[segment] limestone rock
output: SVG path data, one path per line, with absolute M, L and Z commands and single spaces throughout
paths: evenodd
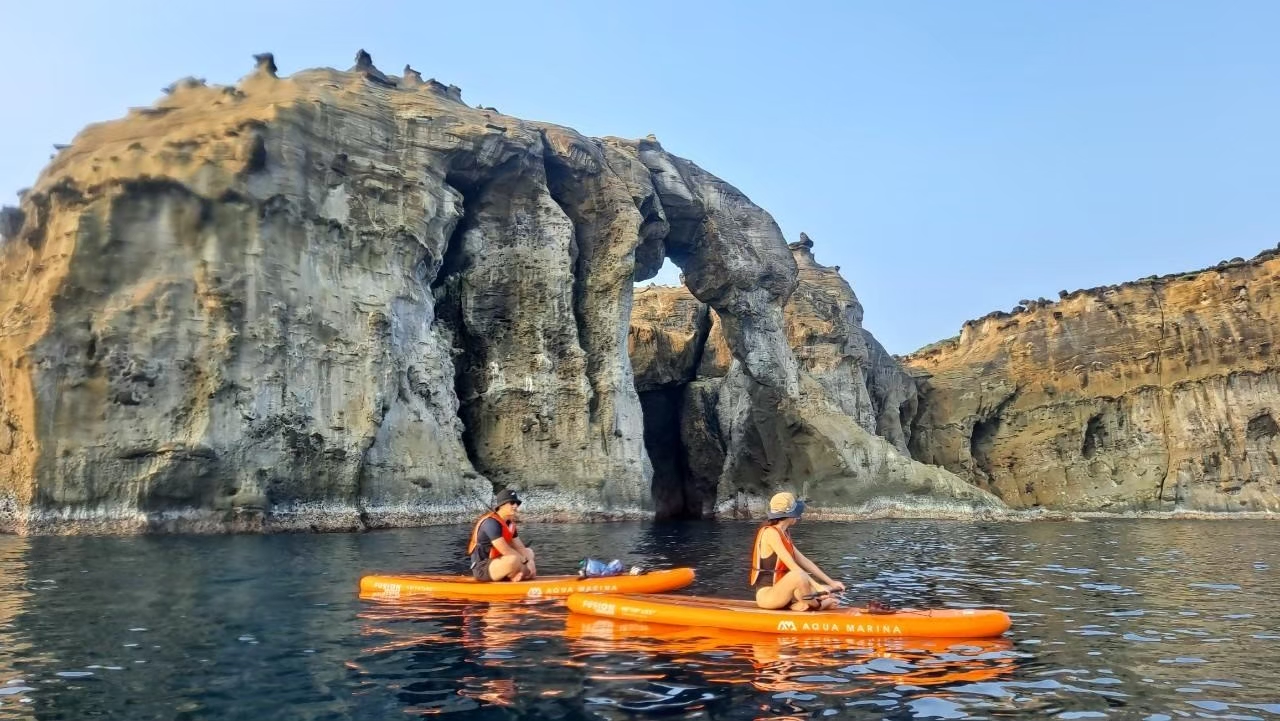
M 817 263 L 812 251 L 813 241 L 802 232 L 800 242 L 789 244 L 799 270 L 799 281 L 785 308 L 787 336 L 801 368 L 823 385 L 829 397 L 843 413 L 851 417 L 865 430 L 875 432 L 876 416 L 867 386 L 865 372 L 869 362 L 869 352 L 862 330 L 863 308 L 850 286 L 836 270 Z
M 666 258 L 665 239 L 671 230 L 663 206 L 653 182 L 649 169 L 641 162 L 634 143 L 616 138 L 605 138 L 595 141 L 611 170 L 627 189 L 642 218 L 639 244 L 635 250 L 635 280 L 642 281 L 654 277 L 660 270 Z
M 549 182 L 547 128 L 504 118 L 505 128 L 447 97 L 363 83 L 370 69 L 350 73 L 312 69 L 283 80 L 250 75 L 238 88 L 190 88 L 163 99 L 155 110 L 86 129 L 23 199 L 22 243 L 5 243 L 0 258 L 0 408 L 3 525 L 19 531 L 160 528 L 343 528 L 450 520 L 482 509 L 496 482 L 517 482 L 552 515 L 644 513 L 649 493 L 641 416 L 623 346 L 632 285 L 629 254 L 638 240 L 608 236 L 640 225 L 642 216 L 618 183 L 588 177 L 606 166 L 559 165 Z M 573 186 L 582 171 L 582 196 L 599 202 L 602 249 L 583 247 L 590 218 L 568 198 L 562 209 L 549 186 Z
M 704 308 L 687 289 L 652 287 L 637 292 L 632 316 L 630 349 L 644 411 L 648 451 L 654 466 L 653 492 L 658 516 L 705 516 L 716 512 L 737 515 L 756 512 L 759 500 L 783 484 L 795 487 L 824 505 L 828 513 L 855 514 L 886 507 L 936 513 L 999 508 L 998 500 L 945 471 L 914 462 L 906 452 L 907 430 L 916 409 L 915 382 L 861 325 L 862 309 L 849 285 L 832 269 L 819 265 L 812 256 L 812 242 L 806 236 L 791 246 L 798 268 L 797 286 L 783 307 L 783 329 L 795 359 L 796 395 L 789 395 L 786 385 L 757 382 L 731 351 L 717 311 Z
M 263 73 L 272 77 L 276 77 L 278 70 L 273 53 L 261 53 L 253 56 L 255 61 L 255 71 Z
M 699 375 L 699 366 L 711 328 L 711 312 L 707 305 L 696 299 L 683 287 L 650 286 L 636 289 L 628 333 L 628 353 L 633 369 L 636 389 L 642 393 L 663 387 L 687 384 Z
M 684 456 L 686 473 L 681 489 L 683 514 L 687 517 L 710 517 L 716 513 L 721 479 L 726 462 L 726 434 L 721 424 L 719 396 L 721 378 L 705 378 L 691 382 L 682 389 L 678 423 L 680 446 Z M 663 453 L 650 453 L 656 459 L 661 458 Z M 655 485 L 660 480 L 655 468 Z
M 1280 257 L 1272 250 L 1248 262 L 1235 260 L 1212 269 L 1063 294 L 1058 302 L 1027 301 L 1016 314 L 997 313 L 965 324 L 959 337 L 924 348 L 904 360 L 920 378 L 923 397 L 910 444 L 917 458 L 942 465 L 993 491 L 1011 506 L 1085 510 L 1126 510 L 1279 511 L 1280 503 L 1280 439 L 1276 420 L 1280 410 L 1280 378 L 1276 351 L 1280 321 Z
M 25 220 L 23 212 L 17 208 L 7 206 L 0 208 L 0 241 L 11 239 L 15 239 L 20 231 Z
M 456 86 L 389 79 L 362 50 L 352 71 L 310 70 L 279 79 L 268 55 L 234 88 L 182 83 L 153 107 L 86 129 L 50 163 L 16 212 L 6 212 L 0 266 L 0 528 L 25 532 L 102 530 L 341 529 L 455 520 L 481 510 L 496 485 L 524 488 L 531 515 L 558 518 L 646 516 L 659 505 L 703 513 L 724 498 L 784 484 L 807 484 L 838 500 L 842 483 L 954 493 L 933 471 L 889 455 L 797 362 L 788 343 L 784 305 L 797 286 L 797 264 L 771 217 L 732 186 L 649 140 L 589 139 L 569 129 L 466 107 Z M 694 338 L 716 337 L 691 356 L 681 349 L 693 342 L 659 323 L 644 343 L 630 328 L 635 278 L 654 273 L 666 256 L 679 263 L 696 302 L 684 304 L 686 316 L 702 319 Z M 653 351 L 642 375 L 654 406 L 672 409 L 686 455 L 679 497 L 658 487 L 645 445 L 646 420 L 627 351 L 629 343 Z M 842 349 L 813 366 L 834 373 Z M 673 375 L 655 372 L 658 357 L 672 358 Z
M 850 420 L 830 399 L 825 387 L 814 379 L 805 376 L 803 380 L 799 429 L 793 441 L 801 450 L 793 461 L 795 478 L 813 479 L 803 485 L 805 494 L 827 509 L 843 509 L 866 512 L 890 503 L 908 509 L 919 507 L 931 510 L 954 510 L 964 512 L 976 509 L 996 510 L 1003 505 L 988 493 L 965 482 L 941 468 L 917 462 Z
M 400 522 L 403 517 L 447 519 L 484 501 L 492 486 L 473 469 L 461 440 L 450 346 L 437 330 L 429 284 L 463 210 L 461 196 L 429 172 L 441 153 L 426 144 L 406 149 L 406 171 L 387 160 L 385 140 L 400 132 L 390 106 L 375 114 L 349 113 L 347 94 L 362 94 L 345 74 L 316 70 L 292 81 L 247 79 L 240 91 L 192 87 L 168 97 L 154 111 L 86 129 L 23 199 L 27 243 L 6 245 L 0 258 L 0 310 L 6 325 L 0 344 L 0 413 L 11 439 L 0 463 L 11 514 L 4 525 L 21 530 L 146 530 L 176 523 L 191 528 L 347 528 Z M 472 144 L 489 135 L 476 129 Z
M 370 54 L 362 49 L 357 52 L 355 59 L 355 65 L 351 68 L 350 72 L 358 73 L 364 76 L 369 80 L 377 84 L 389 87 L 396 87 L 396 81 L 383 73 L 374 65 Z
M 698 377 L 707 378 L 721 378 L 727 375 L 734 359 L 733 353 L 726 341 L 720 316 L 713 308 L 709 313 L 711 324 L 705 345 L 702 350 L 697 372 Z
M 919 404 L 917 383 L 911 375 L 879 342 L 869 331 L 862 329 L 868 353 L 867 365 L 865 369 L 867 387 L 875 417 L 875 433 L 888 441 L 902 453 L 910 455 L 909 442 Z
M 594 499 L 605 506 L 638 509 L 647 504 L 648 462 L 644 454 L 642 418 L 625 349 L 627 325 L 624 319 L 631 305 L 633 258 L 642 218 L 622 183 L 612 174 L 595 144 L 571 130 L 523 123 L 500 132 L 530 132 L 528 149 L 479 181 L 460 175 L 456 181 L 467 198 L 467 215 L 458 231 L 458 241 L 437 280 L 456 345 L 461 348 L 458 390 L 471 449 L 481 470 L 501 485 L 520 485 Z

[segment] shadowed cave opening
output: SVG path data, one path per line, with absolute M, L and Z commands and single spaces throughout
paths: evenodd
M 1269 441 L 1280 435 L 1280 426 L 1272 415 L 1268 412 L 1264 412 L 1248 420 L 1246 433 L 1247 439 L 1254 442 L 1264 442 Z
M 702 499 L 696 494 L 687 451 L 682 436 L 682 412 L 687 384 L 638 393 L 642 407 L 645 445 L 653 468 L 651 494 L 656 520 L 702 518 Z
M 973 427 L 970 440 L 970 455 L 978 469 L 989 477 L 991 467 L 990 454 L 1001 425 L 1001 418 L 998 413 L 990 417 L 976 422 Z
M 471 341 L 462 315 L 461 274 L 467 269 L 468 261 L 464 248 L 464 235 L 474 221 L 476 205 L 484 187 L 480 181 L 466 173 L 449 173 L 445 182 L 463 196 L 463 211 L 448 240 L 439 267 L 429 288 L 433 296 L 436 323 L 449 331 L 453 352 L 454 392 L 459 404 L 457 414 L 463 425 L 462 440 L 465 452 L 473 468 L 481 473 L 485 472 L 477 451 L 474 413 L 469 412 L 477 399 L 470 380 L 472 368 L 483 368 L 485 363 L 483 346 Z
M 1107 430 L 1103 424 L 1102 413 L 1092 415 L 1088 420 L 1084 432 L 1081 451 L 1084 459 L 1091 459 L 1095 455 L 1099 448 L 1105 447 L 1108 437 Z
M 711 414 L 701 422 L 694 420 L 693 425 L 718 433 L 714 404 L 708 407 L 704 401 L 705 392 L 700 393 L 690 385 L 697 379 L 711 325 L 709 314 L 702 319 L 695 341 L 695 351 L 686 375 L 681 381 L 655 388 L 645 387 L 634 377 L 643 415 L 644 444 L 654 472 L 650 487 L 655 520 L 697 520 L 705 517 L 707 509 L 714 507 L 716 491 L 713 478 L 700 478 L 694 464 L 703 459 L 695 459 L 692 454 L 706 451 L 687 446 L 685 435 L 690 425 L 685 414 Z M 637 286 L 652 283 L 662 286 L 683 287 L 680 267 L 668 251 L 660 268 L 651 280 L 637 281 Z
M 1011 393 L 1003 398 L 986 416 L 975 423 L 971 431 L 969 447 L 971 458 L 978 472 L 982 474 L 988 484 L 994 481 L 991 455 L 1003 424 L 1005 412 L 1019 395 L 1019 389 L 1015 387 Z

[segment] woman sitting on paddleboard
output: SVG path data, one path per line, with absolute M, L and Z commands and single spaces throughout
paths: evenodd
M 830 596 L 811 598 L 805 597 L 834 590 L 845 591 L 845 584 L 834 580 L 796 549 L 790 537 L 789 529 L 798 522 L 806 505 L 791 493 L 782 491 L 770 499 L 768 519 L 758 530 L 754 540 L 751 559 L 750 585 L 755 588 L 757 605 L 764 609 L 780 609 L 788 606 L 797 611 L 826 609 L 836 606 L 836 599 Z M 821 584 L 814 581 L 814 577 L 822 580 Z

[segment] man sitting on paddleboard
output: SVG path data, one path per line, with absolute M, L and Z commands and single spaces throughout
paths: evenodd
M 494 497 L 492 511 L 480 517 L 473 528 L 467 551 L 470 558 L 473 576 L 479 581 L 517 581 L 533 579 L 536 575 L 534 552 L 518 538 L 516 524 L 519 506 L 522 502 L 514 490 L 504 489 Z
M 758 530 L 753 543 L 749 584 L 756 589 L 756 603 L 762 609 L 780 609 L 788 606 L 795 611 L 827 609 L 836 606 L 836 599 L 830 596 L 811 598 L 814 594 L 845 590 L 844 584 L 832 579 L 815 564 L 806 558 L 793 544 L 789 531 L 799 520 L 806 505 L 792 493 L 783 492 L 774 495 L 770 500 L 767 520 Z M 816 576 L 824 582 L 820 585 L 812 579 Z

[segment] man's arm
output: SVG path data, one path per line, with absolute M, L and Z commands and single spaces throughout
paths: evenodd
M 493 539 L 492 544 L 503 556 L 516 556 L 524 559 L 525 555 L 522 551 L 516 548 L 512 543 L 508 543 L 505 538 L 500 536 Z M 524 546 L 518 539 L 514 539 L 514 545 Z
M 521 563 L 520 567 L 525 580 L 537 577 L 537 570 L 533 550 L 524 545 L 517 536 L 510 543 L 503 539 L 498 539 L 494 545 L 506 556 L 510 555 L 520 559 Z
M 502 556 L 516 556 L 522 559 L 526 556 L 516 548 L 503 537 L 501 524 L 493 518 L 489 518 L 482 523 L 480 533 Z M 513 543 L 522 545 L 517 537 Z

